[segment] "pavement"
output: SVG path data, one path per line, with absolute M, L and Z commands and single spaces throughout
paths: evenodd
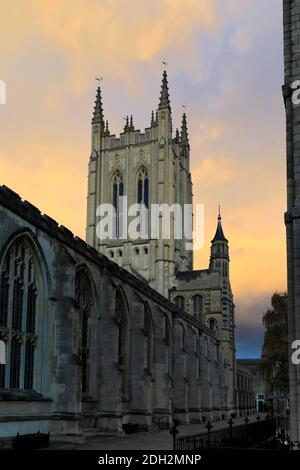
M 69 442 L 55 442 L 50 443 L 50 450 L 173 450 L 172 437 L 169 430 L 164 430 L 162 431 L 158 431 L 142 432 L 121 436 L 122 437 L 101 435 L 85 438 L 84 442 L 79 443 Z M 179 432 L 178 436 L 207 432 L 205 424 L 195 424 L 193 425 L 183 425 L 178 427 Z M 228 429 L 228 419 L 212 423 L 212 432 L 217 430 Z M 233 419 L 234 422 L 233 426 L 244 424 L 245 417 Z M 257 414 L 249 417 L 249 423 L 256 421 Z M 260 414 L 261 419 L 265 418 L 264 414 Z

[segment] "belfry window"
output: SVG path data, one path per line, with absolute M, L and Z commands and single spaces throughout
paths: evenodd
M 112 201 L 115 212 L 115 222 L 113 225 L 113 238 L 120 238 L 120 234 L 122 233 L 122 216 L 121 212 L 120 199 L 124 194 L 124 187 L 122 174 L 118 171 L 116 171 L 113 177 L 112 182 Z
M 185 301 L 184 297 L 183 297 L 179 295 L 180 296 L 175 297 L 174 302 L 177 308 L 181 309 L 182 310 L 186 309 L 185 308 Z
M 143 208 L 149 209 L 149 182 L 147 169 L 143 167 L 139 170 L 138 174 L 137 187 L 137 202 L 140 207 Z M 141 224 L 138 225 L 137 230 L 141 232 L 141 228 L 145 228 L 148 232 L 147 222 L 148 220 L 147 215 L 145 221 L 144 218 L 144 214 L 141 214 Z
M 0 388 L 33 390 L 35 385 L 34 377 L 36 348 L 39 340 L 37 330 L 38 300 L 42 284 L 41 272 L 37 263 L 35 252 L 26 238 L 19 237 L 11 246 L 5 255 L 0 268 L 0 340 L 5 343 L 6 357 L 6 364 L 0 365 Z
M 193 312 L 193 316 L 197 318 L 197 320 L 202 321 L 203 309 L 203 297 L 200 295 L 194 295 L 192 299 Z
M 149 203 L 149 183 L 148 174 L 147 170 L 143 167 L 139 170 L 138 175 L 138 204 L 144 204 L 148 209 Z

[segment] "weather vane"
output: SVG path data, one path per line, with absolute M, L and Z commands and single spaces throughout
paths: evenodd
M 163 61 L 162 62 L 162 63 L 165 67 L 166 68 L 168 64 L 166 60 L 165 60 Z
M 102 82 L 103 78 L 101 77 L 95 77 L 95 80 L 101 82 Z

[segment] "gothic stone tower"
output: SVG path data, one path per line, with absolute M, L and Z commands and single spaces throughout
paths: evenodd
M 220 286 L 221 292 L 221 303 L 219 312 L 207 315 L 207 324 L 212 327 L 211 321 L 216 321 L 219 326 L 219 338 L 221 342 L 220 353 L 222 364 L 223 366 L 221 380 L 222 393 L 221 398 L 222 408 L 233 408 L 235 398 L 234 393 L 236 382 L 235 372 L 236 370 L 235 358 L 234 317 L 234 309 L 233 296 L 230 283 L 229 272 L 229 253 L 228 240 L 224 237 L 220 212 L 219 212 L 216 232 L 211 244 L 210 271 L 219 273 Z
M 286 141 L 287 163 L 287 211 L 285 215 L 287 242 L 288 286 L 288 316 L 289 338 L 289 355 L 292 355 L 291 345 L 296 340 L 300 340 L 300 125 L 300 105 L 292 102 L 292 83 L 300 80 L 300 69 L 299 65 L 300 59 L 300 0 L 283 0 L 283 6 L 285 79 L 283 91 L 286 113 Z M 290 389 L 290 436 L 292 441 L 300 441 L 300 366 L 290 363 L 290 373 L 289 377 Z
M 190 170 L 190 149 L 185 113 L 182 119 L 181 134 L 177 129 L 175 136 L 172 135 L 172 118 L 166 70 L 163 74 L 159 104 L 156 113 L 152 112 L 150 127 L 146 128 L 144 132 L 135 129 L 132 116 L 126 119 L 124 130 L 118 138 L 110 133 L 108 124 L 104 119 L 100 87 L 97 92 L 92 124 L 91 154 L 89 164 L 86 238 L 88 243 L 120 265 L 146 281 L 152 287 L 168 298 L 169 290 L 174 284 L 175 275 L 177 271 L 191 270 L 193 266 L 193 252 L 186 249 L 185 238 L 174 239 L 174 213 L 170 212 L 170 232 L 167 239 L 158 238 L 152 239 L 150 229 L 147 237 L 141 229 L 141 237 L 134 240 L 130 237 L 123 239 L 120 218 L 119 196 L 126 196 L 128 208 L 134 204 L 143 205 L 149 208 L 154 204 L 166 204 L 170 207 L 174 204 L 192 204 L 192 186 Z M 116 211 L 115 230 L 112 237 L 101 240 L 97 235 L 97 225 L 100 219 L 97 215 L 97 208 L 103 204 L 112 204 Z
M 215 360 L 221 364 L 220 380 L 219 384 L 221 391 L 220 402 L 216 402 L 215 397 L 218 396 L 211 384 L 210 375 L 215 363 L 210 362 L 209 367 L 201 373 L 202 407 L 203 413 L 207 410 L 215 410 L 216 416 L 211 416 L 211 411 L 206 412 L 209 419 L 216 417 L 220 409 L 222 414 L 228 416 L 235 410 L 236 404 L 235 396 L 236 380 L 235 340 L 234 333 L 235 326 L 234 317 L 235 307 L 230 283 L 229 270 L 229 252 L 228 241 L 224 235 L 220 212 L 219 213 L 216 232 L 211 244 L 211 252 L 209 268 L 195 271 L 178 272 L 176 276 L 176 284 L 170 293 L 171 299 L 178 307 L 194 317 L 215 333 L 219 341 L 218 356 Z M 201 352 L 206 355 L 208 351 Z M 207 376 L 208 381 L 204 380 Z

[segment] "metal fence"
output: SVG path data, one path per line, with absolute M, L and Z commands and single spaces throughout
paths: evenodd
M 209 422 L 207 426 L 208 431 L 204 433 L 176 437 L 175 450 L 199 450 L 207 448 L 222 448 L 226 447 L 247 448 L 256 448 L 261 446 L 269 439 L 276 436 L 276 418 L 270 418 L 263 420 L 258 419 L 256 422 L 250 423 L 246 417 L 245 424 L 236 426 L 231 418 L 228 423 L 228 428 L 216 431 L 211 431 L 212 427 Z

